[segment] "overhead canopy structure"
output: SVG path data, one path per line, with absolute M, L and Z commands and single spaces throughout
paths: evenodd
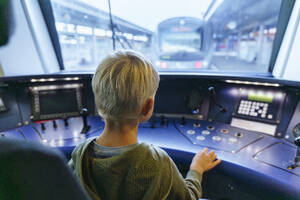
M 215 0 L 205 14 L 204 18 L 208 20 L 212 24 L 214 32 L 217 35 L 226 37 L 227 34 L 237 33 L 241 31 L 246 32 L 252 31 L 261 25 L 265 27 L 274 27 L 276 24 L 281 2 L 282 1 L 266 0 L 261 1 L 253 0 L 242 1 L 240 0 L 230 0 L 230 2 L 227 0 Z

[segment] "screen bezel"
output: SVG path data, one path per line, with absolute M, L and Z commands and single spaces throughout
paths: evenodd
M 72 117 L 80 115 L 80 112 L 83 107 L 82 104 L 82 91 L 83 84 L 66 84 L 62 85 L 48 85 L 32 87 L 28 87 L 31 92 L 31 119 L 34 121 L 48 120 L 55 119 Z M 43 114 L 41 113 L 40 102 L 40 92 L 43 91 L 67 90 L 69 90 L 73 88 L 76 92 L 76 97 L 77 105 L 78 109 L 76 111 L 72 112 L 53 113 L 51 114 Z
M 281 91 L 283 96 L 282 99 L 283 99 L 280 103 L 279 107 L 278 108 L 278 112 L 275 118 L 273 119 L 269 119 L 265 118 L 265 119 L 249 116 L 242 115 L 238 114 L 238 110 L 241 99 L 242 100 L 243 96 L 240 94 L 239 93 L 239 97 L 236 103 L 235 102 L 234 110 L 232 114 L 232 118 L 237 118 L 244 119 L 252 121 L 262 122 L 263 123 L 274 124 L 278 125 L 280 123 L 282 114 L 283 106 L 286 99 L 286 93 L 283 91 Z M 247 95 L 248 97 L 248 94 Z

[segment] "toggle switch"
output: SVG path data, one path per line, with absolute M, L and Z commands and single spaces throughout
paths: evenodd
M 57 128 L 57 124 L 55 120 L 53 120 L 53 128 L 56 129 Z
M 65 117 L 64 122 L 65 127 L 68 127 L 69 126 L 68 119 L 67 117 L 66 119 Z
M 46 130 L 45 124 L 43 123 L 41 123 L 41 130 L 44 131 Z

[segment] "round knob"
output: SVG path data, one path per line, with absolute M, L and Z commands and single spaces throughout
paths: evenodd
M 88 115 L 88 111 L 87 108 L 82 108 L 80 114 L 83 116 L 87 116 Z
M 212 86 L 208 88 L 209 91 L 211 95 L 216 95 L 215 88 Z
M 185 117 L 182 117 L 180 123 L 180 125 L 184 126 L 186 123 Z
M 295 138 L 294 142 L 299 148 L 300 146 L 300 136 L 299 136 Z

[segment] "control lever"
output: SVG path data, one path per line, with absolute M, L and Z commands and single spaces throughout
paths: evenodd
M 55 120 L 53 120 L 53 126 L 55 130 L 57 128 L 57 124 Z
M 46 130 L 45 124 L 43 123 L 41 123 L 41 130 L 44 131 Z
M 295 163 L 296 163 L 300 162 L 300 136 L 299 136 L 295 138 L 294 143 L 295 143 L 297 147 L 297 151 L 295 159 Z
M 168 120 L 165 116 L 161 116 L 161 120 L 160 125 L 163 126 L 169 127 L 168 126 Z
M 155 128 L 155 126 L 156 120 L 154 116 L 152 116 L 151 119 L 150 124 L 151 122 L 151 128 Z
M 64 118 L 64 123 L 65 127 L 68 127 L 69 126 L 68 119 L 69 118 Z
M 83 108 L 80 113 L 83 120 L 83 127 L 81 131 L 81 133 L 85 134 L 86 133 L 88 132 L 91 126 L 90 125 L 89 126 L 87 122 L 88 110 L 85 108 Z
M 208 89 L 210 93 L 211 98 L 214 104 L 219 108 L 221 112 L 226 112 L 227 110 L 226 108 L 221 105 L 217 103 L 216 98 L 216 94 L 215 90 L 213 86 L 209 87 Z
M 186 120 L 185 117 L 182 117 L 180 123 L 181 126 L 184 126 L 186 124 Z
M 200 124 L 198 119 L 196 119 L 193 125 L 195 127 L 200 127 Z
M 297 163 L 300 163 L 300 136 L 299 136 L 295 138 L 294 142 L 297 147 L 297 149 L 296 156 L 294 161 L 295 163 L 289 166 L 288 165 L 288 169 L 290 169 L 290 170 L 294 169 L 298 167 L 300 167 L 300 164 Z

